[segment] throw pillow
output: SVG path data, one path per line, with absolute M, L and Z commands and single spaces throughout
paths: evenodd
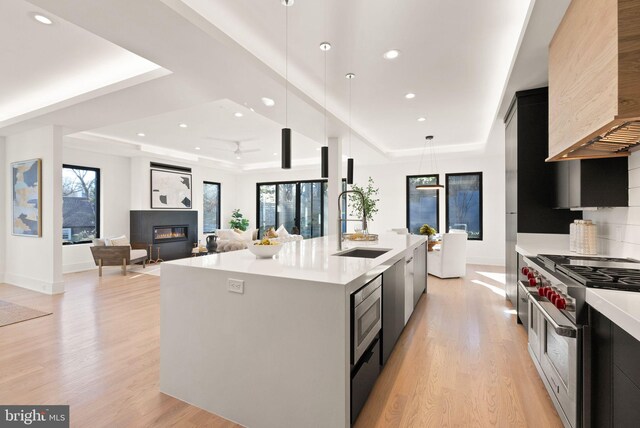
M 272 226 L 266 233 L 266 237 L 270 239 L 279 237 L 278 236 L 278 235 Z
M 94 240 L 93 238 L 93 245 L 96 246 L 105 246 L 106 244 L 105 239 L 99 239 L 95 238 Z
M 237 235 L 238 233 L 239 239 L 240 241 L 247 242 L 252 241 L 253 237 L 253 230 L 241 231 L 236 230 Z
M 124 235 L 116 238 L 112 238 L 111 237 L 110 242 L 112 246 L 126 246 L 130 245 L 129 239 L 125 236 Z
M 277 235 L 280 237 L 285 238 L 289 236 L 290 234 L 286 229 L 282 223 L 279 228 L 276 231 Z

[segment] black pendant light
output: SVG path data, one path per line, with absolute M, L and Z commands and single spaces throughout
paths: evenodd
M 444 189 L 444 186 L 440 184 L 421 184 L 416 186 L 416 190 L 437 190 Z M 422 171 L 422 163 L 426 149 L 427 143 L 435 138 L 431 135 L 425 136 L 425 141 L 420 163 L 420 171 Z M 437 171 L 437 165 L 433 148 L 433 144 L 432 142 L 431 153 L 432 170 L 433 172 Z
M 325 41 L 321 43 L 319 47 L 324 53 L 324 138 L 325 144 L 327 144 L 327 116 L 326 101 L 327 69 L 327 53 L 331 48 L 331 44 Z M 321 178 L 329 178 L 329 147 L 326 145 L 321 146 Z
M 293 0 L 282 0 L 282 4 L 286 7 L 285 16 L 285 126 L 282 130 L 281 145 L 281 169 L 291 169 L 291 130 L 288 126 L 288 7 L 293 4 Z
M 282 155 L 282 169 L 291 169 L 291 129 L 287 128 L 282 128 L 282 145 L 281 149 Z
M 329 174 L 329 164 L 328 160 L 329 154 L 329 147 L 327 146 L 322 146 L 321 149 L 321 177 L 324 178 L 328 178 Z

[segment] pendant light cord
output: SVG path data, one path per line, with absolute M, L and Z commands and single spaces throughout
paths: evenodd
M 322 145 L 328 144 L 327 137 L 327 50 L 324 50 L 324 106 L 324 144 Z
M 288 128 L 288 13 L 289 7 L 285 7 L 285 128 Z
M 420 160 L 420 165 L 418 173 L 422 173 L 422 168 L 425 151 L 426 151 L 427 147 L 428 140 L 425 139 L 425 141 L 423 147 L 422 154 Z

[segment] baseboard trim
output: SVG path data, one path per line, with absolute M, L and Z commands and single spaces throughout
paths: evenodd
M 56 282 L 48 282 L 37 279 L 10 273 L 5 273 L 4 277 L 5 283 L 19 287 L 39 292 L 45 294 L 49 294 L 51 295 L 64 293 L 64 281 Z
M 98 269 L 95 265 L 95 262 L 91 261 L 92 262 L 84 262 L 65 265 L 63 265 L 63 274 L 72 273 Z
M 467 257 L 467 264 L 480 265 L 501 266 L 505 266 L 505 260 L 503 259 L 475 257 Z

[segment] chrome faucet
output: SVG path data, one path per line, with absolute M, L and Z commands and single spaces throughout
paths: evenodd
M 365 198 L 363 193 L 359 191 L 355 190 L 347 190 L 340 193 L 338 199 L 338 251 L 342 251 L 342 244 L 344 237 L 343 238 L 342 226 L 343 222 L 354 221 L 362 221 L 362 229 L 365 234 L 367 229 Z M 362 219 L 342 219 L 342 197 L 349 193 L 354 193 L 359 195 L 361 200 L 362 212 Z

